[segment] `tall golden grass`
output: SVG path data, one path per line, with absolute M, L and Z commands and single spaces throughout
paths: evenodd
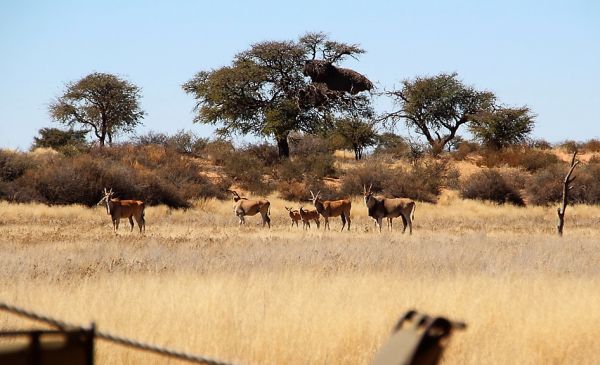
M 189 211 L 172 211 L 162 207 L 147 208 L 147 234 L 129 232 L 126 223 L 115 236 L 106 211 L 75 206 L 11 205 L 0 202 L 0 299 L 83 325 L 94 320 L 100 329 L 154 343 L 246 364 L 366 364 L 386 339 L 397 316 L 411 308 L 468 322 L 469 328 L 455 334 L 442 361 L 447 364 L 481 364 L 598 363 L 597 334 L 600 327 L 600 207 L 569 206 L 564 238 L 555 236 L 555 207 L 516 208 L 456 199 L 456 195 L 445 194 L 437 205 L 421 204 L 417 205 L 414 235 L 400 234 L 401 222 L 395 221 L 395 231 L 378 234 L 360 199 L 353 202 L 352 232 L 338 232 L 342 222 L 332 221 L 332 232 L 291 228 L 284 206 L 292 203 L 272 198 L 273 230 L 259 228 L 260 217 L 249 218 L 247 227 L 238 227 L 230 202 L 202 201 Z M 176 363 L 154 355 L 136 352 L 100 342 L 97 351 L 99 364 Z M 37 326 L 25 320 L 0 314 L 0 328 Z

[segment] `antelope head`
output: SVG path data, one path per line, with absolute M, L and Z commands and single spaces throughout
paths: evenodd
M 98 205 L 102 205 L 104 204 L 107 210 L 107 213 L 110 214 L 109 206 L 109 202 L 110 202 L 114 195 L 112 188 L 109 190 L 108 191 L 105 187 L 103 190 L 103 196 L 101 200 L 96 204 Z
M 242 199 L 238 193 L 236 191 L 227 189 L 226 191 L 232 194 L 233 196 L 233 200 L 236 202 Z
M 372 188 L 372 182 L 367 190 L 367 188 L 366 185 L 363 185 L 363 192 L 365 204 L 369 205 L 368 204 L 368 202 L 373 195 Z
M 320 189 L 316 195 L 310 189 L 311 196 L 312 196 L 311 200 L 314 206 L 319 201 L 320 195 Z

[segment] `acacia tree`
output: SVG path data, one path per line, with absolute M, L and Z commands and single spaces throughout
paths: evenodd
M 339 140 L 340 147 L 351 148 L 354 152 L 356 161 L 362 159 L 364 150 L 367 147 L 376 145 L 378 141 L 378 135 L 375 129 L 374 122 L 363 120 L 359 118 L 347 117 L 336 120 L 332 136 L 335 140 Z
M 64 94 L 51 103 L 49 107 L 50 114 L 53 119 L 70 127 L 80 124 L 84 129 L 91 130 L 99 142 L 99 146 L 104 146 L 107 138 L 109 144 L 112 144 L 113 136 L 120 132 L 132 132 L 136 126 L 140 124 L 145 113 L 140 107 L 139 102 L 141 89 L 135 85 L 112 74 L 100 73 L 92 73 L 75 82 L 67 84 Z
M 231 65 L 208 71 L 201 71 L 182 86 L 184 91 L 193 95 L 197 102 L 194 122 L 221 126 L 217 130 L 218 134 L 225 136 L 237 133 L 271 137 L 276 140 L 280 157 L 289 157 L 288 137 L 290 132 L 297 131 L 313 133 L 331 125 L 335 113 L 348 113 L 351 109 L 354 113 L 367 115 L 372 112 L 369 98 L 362 96 L 351 97 L 345 93 L 327 90 L 321 85 L 312 85 L 303 74 L 303 66 L 306 59 L 318 55 L 332 62 L 341 62 L 348 56 L 355 56 L 364 52 L 359 46 L 330 41 L 324 33 L 308 33 L 297 41 L 268 41 L 254 44 L 247 50 L 235 55 Z
M 485 145 L 494 149 L 500 149 L 526 141 L 533 130 L 535 114 L 534 116 L 528 107 L 524 106 L 519 108 L 513 108 L 501 107 L 492 111 L 488 111 L 478 114 L 469 125 L 469 129 L 475 138 Z
M 418 134 L 422 135 L 430 145 L 433 154 L 436 155 L 442 152 L 446 144 L 456 137 L 458 131 L 461 126 L 470 122 L 480 113 L 491 110 L 496 99 L 493 93 L 486 91 L 478 91 L 474 87 L 465 85 L 458 78 L 457 74 L 441 74 L 431 77 L 418 77 L 413 80 L 404 80 L 402 89 L 384 93 L 393 99 L 399 110 L 383 115 L 382 119 L 394 122 L 403 121 Z

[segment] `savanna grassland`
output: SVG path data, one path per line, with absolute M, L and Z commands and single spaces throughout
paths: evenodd
M 188 210 L 170 210 L 161 206 L 146 209 L 147 233 L 130 232 L 124 220 L 116 236 L 104 209 L 77 206 L 49 207 L 44 205 L 0 203 L 0 298 L 75 323 L 87 324 L 94 320 L 100 329 L 145 341 L 246 364 L 367 364 L 386 339 L 398 315 L 411 308 L 468 322 L 468 329 L 454 335 L 442 361 L 447 364 L 481 364 L 598 363 L 597 336 L 600 325 L 600 207 L 579 205 L 568 208 L 564 238 L 555 236 L 555 207 L 518 207 L 458 199 L 453 192 L 445 192 L 436 204 L 418 203 L 413 236 L 400 234 L 400 221 L 395 221 L 395 232 L 376 233 L 362 201 L 353 201 L 351 232 L 339 232 L 340 220 L 332 221 L 332 231 L 292 229 L 283 206 L 293 204 L 271 196 L 273 229 L 257 227 L 260 217 L 248 218 L 248 226 L 239 228 L 228 201 L 204 200 Z M 135 363 L 177 363 L 161 357 L 137 352 L 100 342 L 96 353 L 100 364 Z M 0 328 L 29 327 L 33 323 L 2 314 Z

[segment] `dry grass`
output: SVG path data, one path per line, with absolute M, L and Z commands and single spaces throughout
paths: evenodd
M 455 335 L 443 361 L 448 364 L 479 364 L 598 363 L 596 337 L 600 323 L 600 208 L 587 206 L 569 207 L 564 239 L 555 237 L 555 209 L 539 207 L 519 208 L 459 200 L 455 194 L 446 193 L 437 205 L 419 204 L 416 211 L 415 233 L 411 238 L 398 232 L 377 234 L 359 199 L 353 202 L 352 232 L 291 229 L 283 206 L 291 203 L 271 198 L 274 229 L 264 230 L 254 225 L 260 218 L 250 218 L 248 227 L 238 228 L 229 202 L 205 201 L 188 211 L 170 211 L 163 207 L 148 208 L 146 236 L 122 230 L 115 236 L 103 209 L 0 204 L 0 291 L 2 299 L 74 322 L 85 323 L 95 320 L 99 328 L 138 339 L 248 364 L 366 364 L 387 337 L 396 317 L 410 307 L 468 322 L 470 328 Z M 133 363 L 164 363 L 166 359 L 101 343 L 97 352 L 100 364 Z M 29 322 L 1 314 L 0 328 L 30 326 Z M 336 219 L 331 226 L 336 229 L 342 224 Z

